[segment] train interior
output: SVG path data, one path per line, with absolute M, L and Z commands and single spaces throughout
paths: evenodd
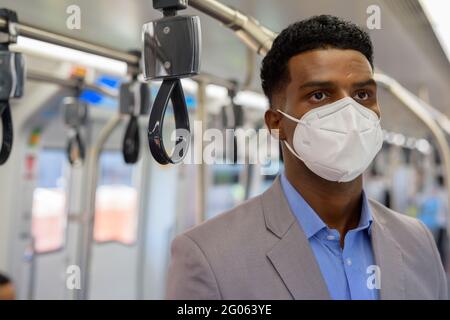
M 26 60 L 26 76 L 23 97 L 11 101 L 14 135 L 14 144 L 8 161 L 0 167 L 0 272 L 8 275 L 14 283 L 17 299 L 164 299 L 171 244 L 176 235 L 205 220 L 213 217 L 266 190 L 283 168 L 277 143 L 269 150 L 273 161 L 264 166 L 268 174 L 261 174 L 261 164 L 235 161 L 250 157 L 243 141 L 229 140 L 221 149 L 234 148 L 235 157 L 227 162 L 211 165 L 195 161 L 195 156 L 210 139 L 202 134 L 205 129 L 216 129 L 223 134 L 229 128 L 253 131 L 249 139 L 256 138 L 256 130 L 264 128 L 264 113 L 270 104 L 262 93 L 259 74 L 262 57 L 249 48 L 226 26 L 205 13 L 190 7 L 182 13 L 200 16 L 202 35 L 201 71 L 198 77 L 182 79 L 191 128 L 200 141 L 190 145 L 192 164 L 160 165 L 152 158 L 147 141 L 148 111 L 137 116 L 140 151 L 138 161 L 132 164 L 124 162 L 123 149 L 124 135 L 132 116 L 120 112 L 120 86 L 131 79 L 127 63 L 20 35 L 11 50 L 23 53 Z M 276 34 L 291 23 L 318 14 L 334 14 L 364 26 L 369 16 L 367 8 L 375 4 L 380 10 L 381 28 L 369 30 L 374 45 L 376 71 L 387 75 L 419 101 L 424 112 L 438 129 L 432 129 L 420 114 L 405 106 L 388 85 L 379 85 L 378 97 L 381 108 L 384 146 L 364 175 L 364 187 L 367 194 L 394 210 L 422 220 L 434 234 L 448 277 L 450 272 L 448 226 L 448 152 L 436 136 L 438 130 L 448 145 L 450 134 L 450 107 L 447 95 L 450 87 L 450 57 L 437 34 L 424 0 L 343 0 L 282 0 L 220 0 L 225 4 L 253 17 Z M 0 7 L 16 11 L 20 22 L 44 30 L 126 53 L 141 48 L 141 30 L 144 23 L 162 17 L 149 0 L 115 1 L 60 0 L 0 0 Z M 82 293 L 67 286 L 68 277 L 79 264 L 87 279 Z M 67 8 L 72 5 L 81 7 L 81 28 L 72 30 L 66 28 Z M 67 113 L 74 101 L 86 105 L 85 118 L 73 128 Z M 69 143 L 75 135 L 82 139 L 85 149 L 85 159 L 72 161 Z M 153 102 L 161 83 L 149 80 L 149 104 Z M 173 107 L 168 106 L 166 128 L 174 127 Z M 83 214 L 91 210 L 91 219 Z M 86 228 L 92 218 L 92 229 Z

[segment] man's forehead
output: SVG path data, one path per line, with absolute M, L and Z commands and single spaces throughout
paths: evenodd
M 372 67 L 364 55 L 356 50 L 338 49 L 331 48 L 329 49 L 321 49 L 313 50 L 301 53 L 291 58 L 288 63 L 289 70 L 291 81 L 296 82 L 313 81 L 338 81 L 344 79 L 356 81 L 367 79 L 372 77 Z

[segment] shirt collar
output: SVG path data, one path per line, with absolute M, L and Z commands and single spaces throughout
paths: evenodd
M 296 189 L 291 185 L 283 172 L 281 175 L 281 182 L 282 188 L 288 202 L 289 206 L 300 224 L 307 238 L 309 239 L 327 226 Z M 373 219 L 364 190 L 362 193 L 362 207 L 360 220 L 358 226 L 355 231 L 365 230 L 366 229 L 370 236 L 371 226 Z
M 371 231 L 371 227 L 373 220 L 367 197 L 363 189 L 362 196 L 362 206 L 360 220 L 357 230 L 360 230 L 367 229 L 370 235 Z

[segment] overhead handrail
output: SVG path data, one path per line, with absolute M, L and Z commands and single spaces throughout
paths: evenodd
M 450 190 L 449 186 L 450 180 L 450 150 L 445 133 L 434 117 L 430 112 L 430 108 L 435 109 L 428 105 L 427 105 L 420 99 L 404 87 L 394 79 L 385 74 L 376 72 L 374 77 L 378 84 L 380 85 L 394 96 L 428 128 L 432 134 L 437 144 L 439 153 L 443 162 L 444 168 L 445 170 L 443 175 L 446 187 L 447 187 L 447 198 L 449 204 L 450 202 Z M 450 230 L 450 212 L 449 210 L 447 220 L 447 230 Z
M 46 73 L 38 71 L 27 71 L 26 78 L 31 81 L 44 82 L 52 84 L 55 84 L 68 89 L 75 90 L 79 84 L 77 79 L 71 78 L 65 78 L 59 77 Z M 84 81 L 82 85 L 82 89 L 87 89 L 92 90 L 106 96 L 113 98 L 117 98 L 118 95 L 116 91 L 106 89 L 97 85 Z
M 139 58 L 131 53 L 125 52 L 102 46 L 92 43 L 66 36 L 29 25 L 23 23 L 15 22 L 10 25 L 17 31 L 17 35 L 27 37 L 36 40 L 42 41 L 53 44 L 58 45 L 92 54 L 109 58 L 127 63 L 131 67 L 139 69 Z M 7 20 L 0 17 L 0 28 L 7 26 Z

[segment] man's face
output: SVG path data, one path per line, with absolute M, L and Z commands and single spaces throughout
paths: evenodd
M 380 117 L 380 111 L 377 101 L 377 88 L 373 77 L 371 65 L 363 54 L 354 50 L 331 49 L 320 49 L 304 52 L 293 57 L 288 61 L 289 83 L 279 92 L 274 94 L 272 109 L 266 115 L 266 122 L 270 129 L 279 129 L 280 139 L 286 139 L 291 146 L 296 123 L 274 111 L 278 108 L 298 119 L 310 110 L 323 105 L 332 103 L 345 97 L 350 97 L 362 105 L 374 111 Z
M 14 300 L 15 298 L 15 290 L 12 284 L 11 283 L 7 283 L 9 284 L 0 285 L 0 300 Z

